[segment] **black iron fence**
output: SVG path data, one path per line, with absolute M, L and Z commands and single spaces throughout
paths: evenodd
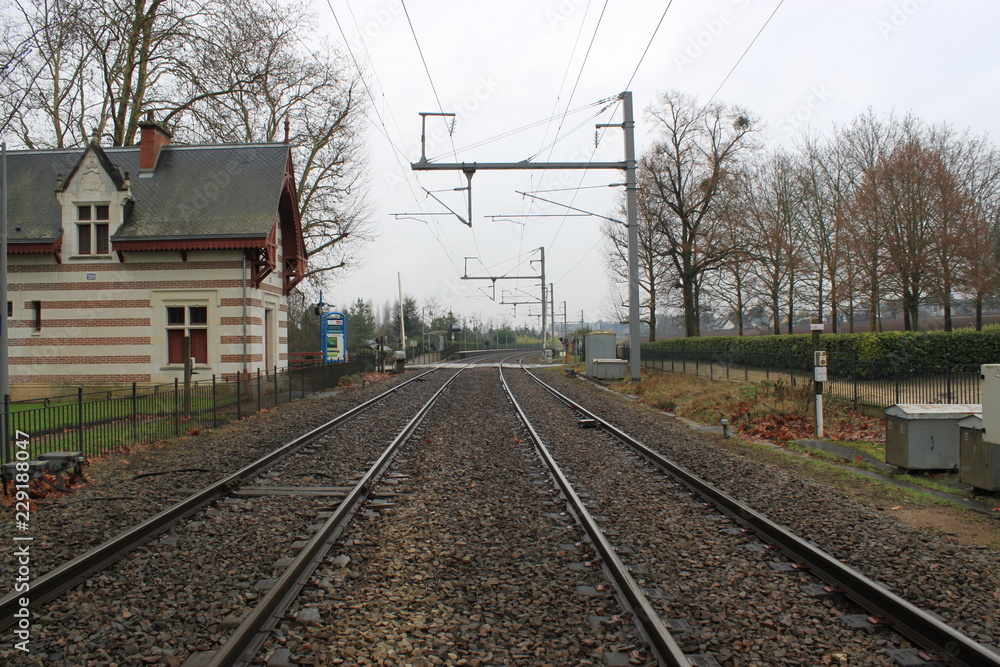
M 241 419 L 258 411 L 337 386 L 345 377 L 374 370 L 372 359 L 360 359 L 346 363 L 307 365 L 241 374 L 236 377 L 201 379 L 188 383 L 178 380 L 171 384 L 143 387 L 135 386 L 100 392 L 88 392 L 81 386 L 75 393 L 36 401 L 12 401 L 5 395 L 3 408 L 7 427 L 2 455 L 7 462 L 11 460 L 10 444 L 19 432 L 29 436 L 31 457 L 53 451 L 81 451 L 89 457 L 99 456 L 136 444 L 156 441 L 191 433 Z
M 901 403 L 980 403 L 980 371 L 952 364 L 947 361 L 919 366 L 902 363 L 893 356 L 859 358 L 855 355 L 830 355 L 828 361 L 828 380 L 824 384 L 824 394 L 857 404 L 882 408 Z M 750 355 L 738 351 L 723 352 L 648 350 L 642 350 L 642 367 L 656 370 L 695 374 L 714 379 L 751 381 L 781 380 L 793 386 L 813 382 L 813 353 L 770 354 L 757 352 Z M 629 348 L 620 347 L 619 358 L 629 359 Z

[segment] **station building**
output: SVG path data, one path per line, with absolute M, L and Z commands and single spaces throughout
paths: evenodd
M 198 379 L 287 366 L 287 296 L 305 275 L 306 259 L 289 144 L 285 143 L 221 145 L 171 145 L 171 132 L 150 118 L 142 123 L 139 146 L 103 148 L 95 142 L 84 148 L 8 152 L 8 302 L 10 378 L 15 397 L 44 393 L 48 387 L 169 383 L 184 374 L 184 336 L 189 336 Z

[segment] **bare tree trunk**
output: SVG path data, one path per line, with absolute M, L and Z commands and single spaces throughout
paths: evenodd
M 683 303 L 685 327 L 685 335 L 688 337 L 696 337 L 700 335 L 700 324 L 694 283 L 688 279 L 683 282 L 682 287 Z
M 794 272 L 790 272 L 789 275 L 788 298 L 788 319 L 787 334 L 793 334 L 794 310 L 794 293 L 795 281 Z
M 947 333 L 953 331 L 953 323 L 952 310 L 951 295 L 949 287 L 946 285 L 944 290 L 942 302 L 944 313 L 944 329 Z

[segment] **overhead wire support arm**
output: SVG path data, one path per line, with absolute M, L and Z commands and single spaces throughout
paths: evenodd
M 576 211 L 584 216 L 591 217 L 596 217 L 613 222 L 622 223 L 622 221 L 599 214 L 590 212 L 568 205 L 551 200 L 529 193 L 515 190 L 516 193 L 519 194 L 548 203 L 566 208 L 571 210 Z M 560 214 L 568 216 L 571 214 Z
M 471 217 L 471 193 L 470 191 L 469 207 L 469 219 L 464 218 L 456 212 L 454 211 L 444 202 L 433 193 L 425 188 L 422 188 L 428 196 L 432 197 L 436 201 L 446 208 L 447 208 L 450 213 L 456 217 L 463 223 L 472 228 Z M 470 181 L 470 189 L 471 191 L 471 179 Z
M 421 132 L 421 162 L 426 162 L 425 148 L 426 136 L 426 120 L 427 116 L 456 117 L 456 113 L 436 112 L 419 112 L 422 127 Z
M 477 170 L 536 170 L 559 169 L 573 170 L 614 169 L 624 170 L 626 177 L 626 203 L 628 238 L 629 310 L 629 363 L 630 379 L 635 382 L 640 381 L 640 331 L 639 312 L 638 259 L 637 162 L 635 154 L 633 101 L 631 91 L 624 91 L 616 97 L 622 101 L 622 122 L 607 127 L 620 127 L 623 131 L 625 143 L 624 160 L 619 162 L 533 162 L 529 159 L 518 162 L 479 163 L 475 162 L 429 162 L 426 156 L 424 130 L 421 139 L 421 159 L 410 166 L 413 171 L 450 171 L 459 170 L 466 174 L 469 181 L 469 226 L 472 219 L 472 205 L 471 178 Z M 543 348 L 546 340 L 545 295 L 546 287 L 544 275 L 541 279 L 542 301 L 542 322 Z M 427 115 L 447 115 L 427 112 L 420 112 L 424 127 Z
M 626 169 L 626 162 L 533 162 L 527 161 L 508 163 L 495 163 L 463 162 L 459 163 L 429 162 L 425 158 L 418 162 L 410 164 L 413 171 L 453 171 L 460 170 L 467 173 L 474 173 L 478 170 L 536 170 L 559 169 L 579 170 L 602 169 Z

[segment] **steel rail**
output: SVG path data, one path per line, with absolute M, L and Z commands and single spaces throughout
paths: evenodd
M 427 402 L 393 440 L 303 548 L 262 599 L 233 632 L 223 646 L 210 657 L 205 667 L 224 667 L 247 664 L 253 660 L 257 651 L 286 608 L 290 605 L 329 549 L 332 543 L 351 519 L 362 501 L 366 498 L 404 442 L 409 439 L 443 392 L 466 369 L 459 369 Z
M 733 519 L 810 569 L 816 576 L 842 591 L 844 595 L 880 619 L 887 621 L 902 635 L 917 645 L 935 652 L 952 663 L 964 667 L 1000 667 L 1000 655 L 953 628 L 844 563 L 674 462 L 657 453 L 629 434 L 582 406 L 541 380 L 527 369 L 521 368 L 541 387 L 586 418 L 595 420 L 606 431 L 633 449 L 644 458 L 672 476 L 730 515 Z
M 32 609 L 57 597 L 113 563 L 130 551 L 143 544 L 206 505 L 230 493 L 276 461 L 291 454 L 330 429 L 387 398 L 409 384 L 418 381 L 438 369 L 432 369 L 400 384 L 357 406 L 285 444 L 230 475 L 193 494 L 75 558 L 60 565 L 28 583 L 29 594 L 13 592 L 0 599 L 0 630 L 14 623 L 13 613 L 21 607 L 20 598 L 29 597 Z
M 513 394 L 503 374 L 504 366 L 500 366 L 500 376 L 505 392 L 528 432 L 540 456 L 544 461 L 567 501 L 572 512 L 589 537 L 623 602 L 632 614 L 640 631 L 649 643 L 652 652 L 661 665 L 669 667 L 689 667 L 692 663 L 679 647 L 642 590 L 618 556 L 616 552 L 550 453 Z

